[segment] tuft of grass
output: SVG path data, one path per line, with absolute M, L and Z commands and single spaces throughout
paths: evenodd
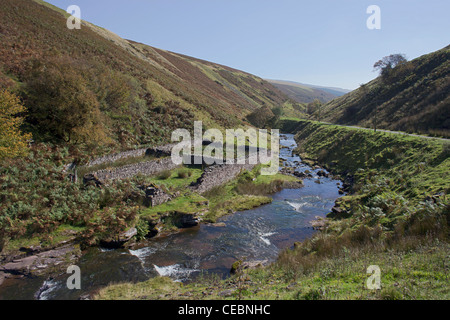
M 160 172 L 157 177 L 157 179 L 162 180 L 166 180 L 172 177 L 172 171 L 168 170 L 166 170 L 161 172 Z
M 185 179 L 192 176 L 193 172 L 189 170 L 183 169 L 181 169 L 177 171 L 177 174 L 178 178 L 183 179 Z

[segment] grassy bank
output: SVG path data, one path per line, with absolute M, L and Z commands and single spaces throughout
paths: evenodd
M 376 132 L 303 121 L 296 129 L 296 139 L 299 146 L 298 151 L 304 158 L 308 158 L 323 165 L 333 172 L 338 174 L 351 183 L 351 196 L 342 198 L 342 205 L 351 216 L 362 223 L 373 225 L 380 223 L 383 230 L 393 231 L 398 222 L 405 222 L 421 210 L 432 211 L 429 216 L 448 207 L 448 194 L 450 190 L 450 143 L 446 141 L 422 138 L 382 132 Z
M 242 299 L 294 300 L 339 299 L 387 299 L 391 300 L 404 299 L 450 299 L 450 294 L 448 288 L 448 245 L 439 245 L 427 244 L 410 251 L 367 251 L 363 250 L 324 260 L 294 277 L 286 275 L 282 268 L 276 264 L 265 268 L 246 271 L 226 280 L 222 280 L 209 276 L 200 277 L 195 283 L 187 284 L 178 283 L 163 277 L 153 278 L 145 282 L 134 284 L 128 283 L 112 285 L 99 291 L 95 298 L 103 300 L 114 300 L 118 299 L 135 300 L 156 300 L 160 299 L 173 300 L 180 299 L 205 300 Z M 367 267 L 375 264 L 380 267 L 382 290 L 366 290 L 367 272 Z
M 281 253 L 277 261 L 269 266 L 250 270 L 242 270 L 225 281 L 207 277 L 190 284 L 182 285 L 165 278 L 152 279 L 144 283 L 114 285 L 104 289 L 97 295 L 98 299 L 289 299 L 448 299 L 450 294 L 448 286 L 450 248 L 448 242 L 449 203 L 447 194 L 449 190 L 450 173 L 449 144 L 444 141 L 347 128 L 305 121 L 286 120 L 299 146 L 299 151 L 303 158 L 322 165 L 344 178 L 349 187 L 350 194 L 337 201 L 338 210 L 330 214 L 323 231 Z M 366 289 L 367 268 L 371 265 L 378 265 L 381 271 L 381 290 Z

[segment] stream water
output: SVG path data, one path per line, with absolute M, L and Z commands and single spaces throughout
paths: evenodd
M 78 299 L 81 295 L 92 292 L 111 283 L 144 281 L 157 275 L 168 276 L 177 281 L 192 281 L 203 272 L 214 273 L 224 277 L 228 276 L 232 263 L 241 258 L 248 260 L 275 260 L 281 250 L 293 246 L 294 242 L 301 241 L 310 236 L 315 232 L 309 223 L 317 216 L 323 217 L 330 211 L 339 195 L 338 190 L 340 182 L 330 178 L 317 176 L 317 171 L 302 163 L 298 156 L 293 155 L 292 150 L 297 147 L 292 134 L 282 134 L 280 140 L 280 145 L 285 147 L 280 150 L 280 156 L 284 161 L 285 166 L 294 167 L 296 171 L 310 170 L 314 178 L 304 179 L 304 187 L 300 189 L 285 189 L 273 195 L 273 203 L 250 210 L 233 214 L 219 219 L 220 224 L 202 224 L 169 236 L 152 238 L 142 243 L 134 249 L 107 250 L 99 248 L 92 248 L 86 251 L 77 263 L 81 271 L 81 290 L 68 290 L 65 284 L 69 275 L 63 274 L 52 279 L 39 278 L 10 280 L 0 287 L 0 299 Z

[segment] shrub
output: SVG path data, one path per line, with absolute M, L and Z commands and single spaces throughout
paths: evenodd
M 1 131 L 0 140 L 0 161 L 5 158 L 11 158 L 24 155 L 28 152 L 27 143 L 31 138 L 31 134 L 24 134 L 19 130 L 23 122 L 23 118 L 17 116 L 27 111 L 21 103 L 18 97 L 4 89 L 0 89 L 0 133 Z
M 138 241 L 147 238 L 145 237 L 149 234 L 150 230 L 148 221 L 142 220 L 144 219 L 139 219 L 139 220 L 136 224 L 137 233 L 136 238 Z
M 185 169 L 182 169 L 177 172 L 177 174 L 178 178 L 183 179 L 185 179 L 192 176 L 192 172 Z
M 169 179 L 172 175 L 172 172 L 170 170 L 167 170 L 163 171 L 159 174 L 157 178 L 161 180 L 165 180 Z

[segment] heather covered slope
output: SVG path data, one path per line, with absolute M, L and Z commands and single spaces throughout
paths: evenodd
M 110 149 L 124 149 L 143 144 L 159 144 L 167 141 L 174 128 L 193 128 L 193 120 L 203 120 L 205 126 L 221 128 L 242 126 L 247 124 L 246 116 L 262 106 L 273 108 L 287 106 L 291 112 L 292 104 L 287 97 L 266 81 L 250 74 L 220 65 L 166 51 L 123 39 L 113 33 L 84 21 L 81 30 L 69 30 L 66 26 L 67 13 L 42 1 L 22 0 L 0 0 L 2 24 L 0 28 L 0 86 L 7 88 L 20 96 L 28 110 L 27 129 L 32 132 L 35 140 L 40 141 L 91 143 L 94 147 L 106 146 Z
M 386 76 L 381 76 L 342 97 L 336 98 L 323 107 L 323 120 L 337 124 L 356 125 L 367 127 L 377 126 L 378 128 L 426 134 L 435 134 L 448 137 L 450 132 L 450 46 L 432 53 L 425 55 L 392 69 Z

